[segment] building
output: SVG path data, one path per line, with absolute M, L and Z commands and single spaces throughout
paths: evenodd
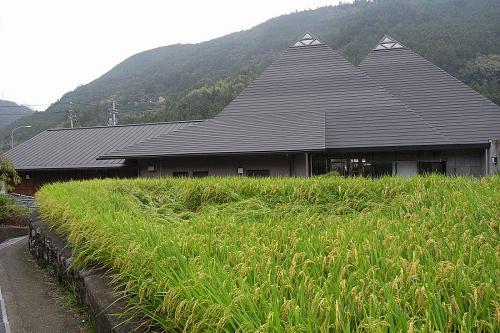
M 217 116 L 207 121 L 47 131 L 8 152 L 7 156 L 24 176 L 56 168 L 72 174 L 93 170 L 91 176 L 131 176 L 152 177 L 175 176 L 201 177 L 209 175 L 286 176 L 307 176 L 335 172 L 340 174 L 376 177 L 384 175 L 411 175 L 434 172 L 450 175 L 480 176 L 499 172 L 496 160 L 500 135 L 500 108 L 490 101 L 389 36 L 384 36 L 358 67 L 353 65 L 321 41 L 308 33 L 288 48 L 252 83 Z M 48 148 L 54 139 L 58 148 Z M 85 155 L 85 161 L 78 160 Z
M 135 162 L 121 159 L 109 160 L 98 160 L 99 155 L 103 154 L 115 149 L 119 149 L 135 143 L 158 135 L 165 134 L 188 125 L 190 122 L 165 123 L 117 126 L 109 127 L 69 128 L 53 129 L 47 130 L 6 152 L 5 156 L 12 161 L 22 181 L 13 192 L 32 196 L 43 184 L 59 181 L 112 177 L 137 177 L 137 167 Z
M 140 176 L 197 176 L 202 175 L 305 176 L 321 174 L 334 171 L 344 175 L 380 176 L 389 174 L 406 176 L 421 173 L 436 172 L 451 175 L 465 175 L 478 176 L 492 173 L 498 167 L 492 163 L 497 144 L 491 145 L 492 140 L 500 137 L 500 108 L 490 101 L 390 37 L 385 35 L 358 68 L 310 34 L 306 34 L 290 47 L 216 117 L 205 122 L 192 124 L 174 132 L 156 137 L 101 155 L 101 158 L 119 158 L 137 161 Z

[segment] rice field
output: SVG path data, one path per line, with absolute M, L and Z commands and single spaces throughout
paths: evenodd
M 500 328 L 500 177 L 476 179 L 429 176 L 409 179 L 393 178 L 377 179 L 322 177 L 307 179 L 258 179 L 236 178 L 102 180 L 53 184 L 44 187 L 36 196 L 44 220 L 66 236 L 75 250 L 74 265 L 81 267 L 106 267 L 113 273 L 117 284 L 125 290 L 131 313 L 141 314 L 151 329 L 173 332 L 498 332 Z

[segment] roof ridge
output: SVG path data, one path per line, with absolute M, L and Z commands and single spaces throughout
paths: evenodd
M 111 126 L 100 125 L 98 126 L 89 126 L 70 128 L 50 128 L 45 131 L 52 131 L 75 130 L 90 129 L 107 128 L 126 127 L 143 126 L 166 125 L 172 124 L 183 123 L 194 123 L 207 121 L 209 119 L 200 119 L 198 120 L 184 120 L 168 122 L 162 122 L 146 123 L 130 124 L 126 124 Z
M 204 131 L 208 128 L 210 131 L 210 126 L 219 126 L 221 125 L 230 129 L 227 133 L 231 136 L 231 128 L 240 127 L 242 125 L 231 121 L 232 116 L 217 116 L 206 121 L 181 128 L 171 132 L 172 133 L 163 133 L 115 150 L 102 154 L 97 158 L 98 160 L 119 159 L 123 159 L 123 156 L 132 157 L 136 157 L 139 155 L 127 153 L 127 150 L 136 149 L 142 145 L 153 143 L 158 140 L 168 140 L 174 138 L 188 128 L 191 130 L 199 130 Z M 326 149 L 326 139 L 325 135 L 326 129 L 326 115 L 324 110 L 310 112 L 308 113 L 318 118 L 318 116 L 321 120 L 320 130 L 322 131 L 321 144 L 319 148 L 301 148 L 301 150 L 306 151 L 312 150 L 319 151 Z M 288 115 L 288 119 L 293 117 L 300 118 L 304 116 L 304 112 L 282 112 L 283 116 Z M 259 113 L 254 116 L 260 116 L 265 119 L 275 115 L 277 113 L 271 112 L 266 113 Z M 248 153 L 251 151 L 245 151 L 241 152 L 232 152 L 235 154 L 244 153 Z M 289 151 L 299 151 L 296 149 L 292 149 Z M 167 156 L 160 153 L 158 156 Z M 275 152 L 281 152 L 280 148 Z M 295 132 L 292 136 L 298 135 Z M 253 152 L 258 153 L 259 149 Z M 187 153 L 187 155 L 192 155 L 192 153 Z M 269 152 L 274 150 L 265 150 Z

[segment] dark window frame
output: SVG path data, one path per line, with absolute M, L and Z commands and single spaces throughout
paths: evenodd
M 193 171 L 192 173 L 192 177 L 195 178 L 201 178 L 208 177 L 209 175 L 209 171 Z
M 270 170 L 268 169 L 255 169 L 251 170 L 246 170 L 246 171 L 245 175 L 248 177 L 259 178 L 263 178 L 270 177 Z
M 189 172 L 187 171 L 173 171 L 172 176 L 172 177 L 177 178 L 188 178 L 189 176 Z
M 421 175 L 432 174 L 441 174 L 446 175 L 446 161 L 418 161 L 417 164 L 417 174 Z

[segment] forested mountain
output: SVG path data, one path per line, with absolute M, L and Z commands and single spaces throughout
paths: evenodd
M 0 100 L 0 129 L 12 123 L 21 117 L 32 114 L 35 111 L 25 106 L 19 105 L 14 102 L 9 101 L 5 100 Z
M 494 101 L 500 104 L 500 2 L 496 0 L 377 0 L 363 1 L 299 12 L 271 19 L 249 30 L 233 33 L 220 38 L 197 44 L 177 44 L 144 51 L 125 60 L 96 80 L 67 93 L 44 113 L 24 118 L 22 122 L 36 125 L 32 131 L 24 131 L 19 139 L 25 139 L 48 127 L 69 126 L 65 114 L 71 101 L 77 114 L 77 126 L 106 125 L 111 100 L 117 100 L 120 124 L 212 117 L 230 101 L 281 52 L 304 32 L 309 31 L 341 53 L 354 64 L 358 64 L 384 34 L 389 34 Z

